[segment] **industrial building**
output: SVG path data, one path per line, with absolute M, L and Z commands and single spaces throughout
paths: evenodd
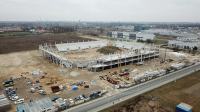
M 150 29 L 148 30 L 144 30 L 143 32 L 154 34 L 164 35 L 169 36 L 173 36 L 178 37 L 179 36 L 183 36 L 183 35 L 180 31 L 168 29 Z
M 22 28 L 18 27 L 1 27 L 0 30 L 0 32 L 19 32 L 23 31 Z
M 132 32 L 123 32 L 111 31 L 113 32 L 109 32 L 108 31 L 107 36 L 114 38 L 125 39 L 130 39 L 135 40 L 136 38 L 136 34 Z
M 156 36 L 152 33 L 142 32 L 120 32 L 114 31 L 112 32 L 108 32 L 107 35 L 109 37 L 119 39 L 124 39 L 139 40 L 144 40 L 144 41 L 148 39 L 149 39 L 153 40 L 155 37 Z
M 76 68 L 87 69 L 93 71 L 99 71 L 111 68 L 129 64 L 131 63 L 135 63 L 143 61 L 148 59 L 155 58 L 159 56 L 159 47 L 157 46 L 153 46 L 147 47 L 130 43 L 131 42 L 126 42 L 116 41 L 112 43 L 112 45 L 118 47 L 125 50 L 121 52 L 113 54 L 105 55 L 96 55 L 92 57 L 88 56 L 91 55 L 89 54 L 84 57 L 87 57 L 83 59 L 80 57 L 75 55 L 74 58 L 67 57 L 66 55 L 70 53 L 75 53 L 80 52 L 82 53 L 81 56 L 85 56 L 83 55 L 85 54 L 80 51 L 84 50 L 98 48 L 100 48 L 108 45 L 110 43 L 107 41 L 88 41 L 86 42 L 68 43 L 64 43 L 52 45 L 47 45 L 47 44 L 39 46 L 39 49 L 43 57 L 49 60 L 54 63 L 59 65 L 63 67 L 72 68 Z M 93 51 L 91 54 L 92 55 Z
M 176 40 L 169 40 L 168 42 L 168 46 L 172 48 L 187 49 L 192 49 L 190 50 L 196 49 L 196 50 L 200 48 L 200 41 L 198 37 L 177 37 Z
M 155 35 L 151 33 L 141 32 L 139 32 L 135 35 L 137 36 L 136 39 L 138 40 L 142 40 L 146 41 L 148 39 L 153 40 L 155 37 Z

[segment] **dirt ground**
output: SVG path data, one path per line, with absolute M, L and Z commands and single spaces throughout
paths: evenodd
M 67 52 L 64 52 L 60 53 L 60 54 L 65 56 L 66 58 L 74 61 L 85 61 L 94 60 L 103 56 L 105 54 L 103 54 L 97 51 L 101 48 L 92 48 L 90 49 L 86 49 L 78 51 L 73 51 L 65 53 Z M 121 49 L 121 51 L 127 51 L 127 49 Z
M 14 52 L 22 51 L 35 50 L 39 48 L 37 47 L 41 44 L 48 43 L 55 44 L 56 41 L 57 43 L 64 42 L 70 42 L 75 41 L 88 40 L 92 40 L 90 39 L 86 39 L 79 36 L 74 33 L 64 33 L 62 34 L 47 34 L 33 35 L 19 36 L 15 36 L 1 37 L 0 40 L 0 54 Z
M 181 102 L 187 103 L 192 106 L 193 106 L 193 112 L 200 112 L 200 72 L 196 72 L 191 75 L 176 81 L 163 86 L 159 88 L 149 92 L 143 95 L 129 100 L 110 108 L 102 111 L 103 112 L 175 112 L 175 106 Z M 153 110 L 150 103 L 148 102 L 152 102 L 155 104 L 153 105 L 157 105 L 156 110 Z
M 25 40 L 22 38 L 14 40 L 13 39 L 9 40 L 2 37 L 4 41 L 11 44 L 4 44 L 0 38 L 0 52 L 2 52 L 2 48 L 6 46 L 3 53 L 7 53 L 9 54 L 0 54 L 0 83 L 7 79 L 11 77 L 20 77 L 22 72 L 32 72 L 36 70 L 40 70 L 46 72 L 47 74 L 44 79 L 41 79 L 40 82 L 43 87 L 43 89 L 47 92 L 48 96 L 60 96 L 64 98 L 76 97 L 81 94 L 87 94 L 92 91 L 103 89 L 109 90 L 109 94 L 111 94 L 119 91 L 113 89 L 113 86 L 106 81 L 99 80 L 99 75 L 106 74 L 110 72 L 118 70 L 122 68 L 130 68 L 131 71 L 135 70 L 141 73 L 147 70 L 155 70 L 167 67 L 170 63 L 161 64 L 160 61 L 162 59 L 154 59 L 147 61 L 141 66 L 132 65 L 124 66 L 119 68 L 115 68 L 96 73 L 87 71 L 88 70 L 72 69 L 62 68 L 57 65 L 51 63 L 47 60 L 42 57 L 38 50 L 26 51 L 23 50 L 36 49 L 37 44 L 41 42 L 46 41 L 47 38 L 49 42 L 55 43 L 54 36 L 45 36 L 39 39 L 35 39 L 33 42 L 31 39 Z M 188 99 L 193 98 L 195 99 L 200 98 L 198 94 L 200 90 L 198 88 L 200 84 L 193 82 L 199 82 L 198 77 L 192 79 L 187 83 L 183 83 L 184 87 L 188 84 L 193 84 L 191 88 L 186 88 L 180 91 L 174 91 L 180 88 L 173 88 L 174 86 L 169 86 L 159 91 L 154 93 L 153 91 L 142 97 L 139 99 L 145 99 L 135 103 L 137 108 L 141 106 L 138 104 L 144 104 L 148 106 L 150 101 L 155 97 L 160 99 L 153 102 L 156 107 L 162 107 L 162 106 L 171 108 L 174 107 L 174 100 L 178 100 L 176 103 L 180 102 L 182 98 Z M 21 97 L 25 97 L 27 101 L 31 98 L 34 99 L 38 99 L 42 96 L 37 93 L 33 94 L 29 92 L 30 88 L 27 84 L 26 80 L 21 79 L 21 80 L 16 81 L 16 87 L 19 89 L 17 90 Z M 51 85 L 45 84 L 52 79 L 56 80 L 56 83 L 52 85 L 63 85 L 67 86 L 67 89 L 63 91 L 56 94 L 53 94 L 50 88 Z M 72 91 L 69 86 L 73 83 L 78 81 L 82 81 L 82 80 L 87 82 L 90 86 L 89 90 L 81 87 L 76 91 Z M 68 36 L 64 35 L 56 37 L 60 39 L 64 42 L 62 39 L 69 41 Z M 36 80 L 31 74 L 24 76 L 32 80 Z M 194 103 L 191 99 L 189 103 L 193 106 L 197 103 L 200 103 L 199 101 L 195 102 Z M 70 38 L 71 41 L 75 41 L 79 39 L 75 38 Z M 0 90 L 4 88 L 0 85 Z M 165 89 L 170 93 L 171 94 L 166 93 Z M 13 107 L 11 111 L 12 112 L 15 110 Z M 187 95 L 189 94 L 193 95 L 193 97 Z M 13 46 L 9 46 L 7 45 L 13 44 Z M 168 55 L 165 57 L 169 57 L 172 55 Z M 20 52 L 14 52 L 15 51 L 22 51 Z M 146 112 L 145 110 L 140 112 Z M 8 53 L 9 52 L 13 52 L 15 53 Z M 189 102 L 183 100 L 187 103 Z M 169 99 L 169 103 L 167 102 Z M 30 46 L 27 48 L 25 47 Z M 118 111 L 118 109 L 115 110 Z M 162 54 L 163 56 L 163 51 Z
M 76 61 L 80 60 L 83 61 L 91 60 L 96 58 L 100 56 L 101 54 L 99 52 L 95 52 L 99 49 L 98 48 L 95 48 L 91 49 L 87 49 L 75 52 L 70 52 L 65 54 L 65 57 L 71 60 Z
M 13 53 L 5 54 L 1 54 L 0 57 L 0 82 L 4 82 L 3 81 L 8 79 L 11 77 L 15 78 L 20 77 L 23 72 L 29 72 L 29 75 L 23 75 L 24 77 L 29 78 L 33 81 L 34 81 L 40 78 L 34 78 L 31 74 L 33 71 L 40 70 L 47 73 L 47 74 L 44 79 L 40 79 L 40 83 L 43 87 L 43 89 L 47 92 L 47 96 L 60 96 L 64 98 L 76 97 L 77 96 L 81 94 L 89 94 L 91 91 L 102 90 L 104 86 L 101 85 L 101 83 L 98 78 L 95 74 L 86 70 L 68 69 L 63 69 L 57 65 L 51 63 L 47 60 L 44 59 L 37 50 L 32 50 L 34 51 L 25 51 Z M 27 80 L 23 79 L 18 79 L 20 80 L 15 81 L 15 85 L 14 88 L 17 88 L 17 94 L 22 97 L 27 101 L 31 99 L 35 100 L 41 98 L 42 96 L 37 93 L 30 93 L 30 88 L 27 84 Z M 57 81 L 53 85 L 58 85 L 56 86 L 63 85 L 68 87 L 63 91 L 57 94 L 53 94 L 50 88 L 51 85 L 49 85 L 45 84 L 51 80 L 52 79 Z M 70 84 L 77 82 L 78 81 L 86 81 L 90 86 L 90 88 L 85 88 L 81 87 L 76 91 L 72 91 L 71 88 Z M 0 90 L 4 89 L 1 83 L 0 88 Z M 15 106 L 13 105 L 14 106 L 11 111 L 12 112 L 15 110 Z

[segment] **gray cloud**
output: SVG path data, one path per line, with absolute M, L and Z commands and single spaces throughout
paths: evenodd
M 46 20 L 51 21 L 60 21 L 58 20 L 67 21 L 76 21 L 80 20 L 87 21 L 133 21 L 137 22 L 150 21 L 154 22 L 155 21 L 165 21 L 167 22 L 174 21 L 200 22 L 200 0 L 0 0 L 0 20 L 3 21 L 11 20 L 24 21 L 22 20 L 31 21 L 35 21 L 39 20 L 46 21 Z

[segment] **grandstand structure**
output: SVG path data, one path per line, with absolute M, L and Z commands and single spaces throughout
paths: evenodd
M 91 71 L 101 71 L 107 69 L 113 68 L 114 67 L 118 67 L 126 65 L 145 61 L 146 60 L 159 57 L 159 46 L 152 45 L 150 46 L 146 46 L 142 44 L 138 43 L 127 42 L 121 41 L 112 41 L 114 42 L 106 41 L 86 41 L 84 42 L 63 43 L 53 45 L 49 44 L 40 45 L 39 47 L 39 51 L 40 51 L 43 57 L 47 59 L 53 63 L 60 65 L 62 67 L 70 68 L 74 68 L 87 69 Z M 112 54 L 105 55 L 99 53 L 95 51 L 100 48 L 102 47 L 109 46 L 111 46 L 109 45 L 115 46 L 121 49 L 122 49 L 122 51 Z

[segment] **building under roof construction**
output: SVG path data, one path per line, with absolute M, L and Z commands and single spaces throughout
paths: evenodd
M 143 62 L 143 61 L 148 59 L 157 58 L 159 55 L 159 51 L 157 50 L 149 51 L 149 49 L 147 50 L 142 50 L 140 49 L 139 51 L 135 50 L 137 51 L 132 51 L 126 52 L 119 54 L 113 54 L 100 57 L 96 62 L 96 64 L 89 66 L 89 69 L 93 71 L 100 71 L 106 69 L 112 68 L 114 67 L 118 67 L 123 65 L 127 65 L 131 63 Z
M 77 58 L 73 59 L 65 56 L 71 52 L 73 52 L 74 55 L 74 53 L 85 49 L 89 49 L 100 48 L 108 45 L 110 43 L 107 41 L 91 41 L 87 42 L 69 43 L 57 44 L 53 47 L 50 45 L 44 44 L 46 45 L 41 45 L 40 44 L 39 49 L 44 57 L 53 62 L 64 67 L 71 68 L 82 68 L 87 69 L 93 71 L 98 71 L 124 65 L 128 65 L 126 64 L 141 62 L 148 59 L 155 58 L 159 56 L 159 48 L 156 46 L 146 47 L 143 45 L 137 45 L 129 42 L 125 42 L 117 41 L 112 43 L 112 45 L 120 48 L 125 50 L 114 54 L 104 55 L 100 54 L 102 55 L 95 56 L 90 58 L 88 55 L 92 55 L 94 52 L 87 54 L 86 59 L 79 58 L 79 56 L 74 56 Z M 84 52 L 81 52 L 81 56 L 84 55 Z

